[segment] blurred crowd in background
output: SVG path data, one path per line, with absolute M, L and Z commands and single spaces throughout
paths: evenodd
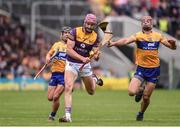
M 38 69 L 42 66 L 45 61 L 45 56 L 51 44 L 52 43 L 47 43 L 43 34 L 44 33 L 37 33 L 36 36 L 34 43 L 30 41 L 30 38 L 26 31 L 26 28 L 19 22 L 13 22 L 10 17 L 0 16 L 0 40 L 1 44 L 0 49 L 0 71 L 1 69 L 0 77 L 6 77 L 10 79 L 12 79 L 19 76 L 28 77 L 34 76 Z
M 117 16 L 126 15 L 138 20 L 140 20 L 142 16 L 149 15 L 153 17 L 154 21 L 154 26 L 162 31 L 167 33 L 173 36 L 178 39 L 180 39 L 180 0 L 88 0 L 88 1 L 90 4 L 93 12 L 97 15 L 102 19 L 106 16 Z
M 43 33 L 36 33 L 36 37 L 34 42 L 31 42 L 25 26 L 23 26 L 21 22 L 14 22 L 13 18 L 10 17 L 0 16 L 0 77 L 5 77 L 11 79 L 18 76 L 27 77 L 31 77 L 35 75 L 40 68 L 45 62 L 45 56 L 53 42 L 47 42 L 47 41 Z M 151 15 L 154 19 L 154 26 L 162 31 L 167 33 L 173 36 L 178 39 L 180 39 L 180 0 L 87 0 L 92 8 L 92 12 L 102 19 L 110 14 L 112 16 L 127 15 L 138 20 L 145 15 Z M 49 71 L 48 70 L 43 73 L 43 77 L 48 79 L 49 75 Z

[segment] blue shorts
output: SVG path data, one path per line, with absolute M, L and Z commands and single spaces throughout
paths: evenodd
M 151 82 L 155 84 L 157 84 L 158 80 L 159 80 L 160 72 L 160 67 L 150 68 L 146 68 L 139 66 L 137 66 L 136 73 L 135 71 L 134 77 L 139 79 L 139 80 L 143 82 L 144 81 Z
M 53 72 L 51 76 L 50 83 L 49 81 L 49 86 L 53 86 L 62 85 L 64 86 L 65 82 L 64 84 L 64 73 L 62 72 Z

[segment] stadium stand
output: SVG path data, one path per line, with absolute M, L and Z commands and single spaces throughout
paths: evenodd
M 16 1 L 12 0 L 5 0 L 7 1 L 0 0 L 0 8 L 9 14 L 9 16 L 5 16 L 2 12 L 0 15 L 0 38 L 1 44 L 0 48 L 1 52 L 0 59 L 0 77 L 5 77 L 11 79 L 18 76 L 32 77 L 41 66 L 45 62 L 44 57 L 50 46 L 58 37 L 53 34 L 50 34 L 49 30 L 55 30 L 58 36 L 58 32 L 63 25 L 69 25 L 73 27 L 81 24 L 83 19 L 84 15 L 89 12 L 93 12 L 97 14 L 100 20 L 104 19 L 107 16 L 123 16 L 125 15 L 134 19 L 139 20 L 141 16 L 150 15 L 155 19 L 154 26 L 160 30 L 167 33 L 171 35 L 177 39 L 180 39 L 180 10 L 179 8 L 180 4 L 179 0 L 102 0 L 96 1 L 98 0 L 77 1 L 75 5 L 72 0 L 52 1 L 44 0 L 42 5 L 40 0 L 20 0 Z M 32 29 L 30 24 L 32 20 L 32 6 L 36 4 L 35 12 L 36 16 L 35 22 L 37 23 L 34 33 L 34 37 L 31 37 L 30 34 Z M 133 50 L 134 49 L 130 48 L 130 52 L 126 53 L 122 50 L 125 50 L 130 47 L 125 47 L 124 49 L 120 48 L 120 50 L 124 53 L 126 57 L 130 58 L 130 61 L 133 62 Z M 111 71 L 114 76 L 124 76 L 124 74 L 118 74 L 110 69 L 110 71 L 106 71 L 110 68 L 105 68 L 103 72 L 105 72 L 108 76 Z M 167 72 L 168 68 L 168 63 L 165 61 L 162 62 L 164 72 Z M 123 36 L 122 30 L 117 32 L 119 37 Z M 175 69 L 175 73 L 178 75 L 180 71 Z M 118 27 L 122 29 L 123 25 L 120 23 Z M 168 78 L 168 74 L 166 74 L 163 80 Z M 177 86 L 180 80 L 176 81 Z

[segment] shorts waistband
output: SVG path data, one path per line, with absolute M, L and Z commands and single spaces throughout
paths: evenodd
M 151 68 L 145 67 L 144 67 L 137 65 L 137 67 L 147 69 L 151 69 L 160 68 L 160 66 Z
M 59 74 L 64 75 L 64 72 L 52 72 L 52 75 L 58 75 Z

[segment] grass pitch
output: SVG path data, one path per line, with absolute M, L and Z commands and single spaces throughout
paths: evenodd
M 62 103 L 60 108 L 57 114 L 55 122 L 48 122 L 47 118 L 51 108 L 51 106 L 46 97 L 46 91 L 0 91 L 0 125 L 3 126 L 50 126 L 86 126 L 127 126 L 125 125 L 134 126 L 147 126 L 152 125 L 161 126 L 170 126 L 175 125 L 180 126 L 180 90 L 174 90 L 170 91 L 166 90 L 155 90 L 152 96 L 151 104 L 146 112 L 144 116 L 144 121 L 141 122 L 135 121 L 135 116 L 137 112 L 138 112 L 141 104 L 134 101 L 134 97 L 130 97 L 127 95 L 127 91 L 98 90 L 94 96 L 90 96 L 84 91 L 77 90 L 73 92 L 73 123 L 59 123 L 57 119 L 64 114 L 64 102 Z M 64 96 L 60 99 L 64 100 Z

